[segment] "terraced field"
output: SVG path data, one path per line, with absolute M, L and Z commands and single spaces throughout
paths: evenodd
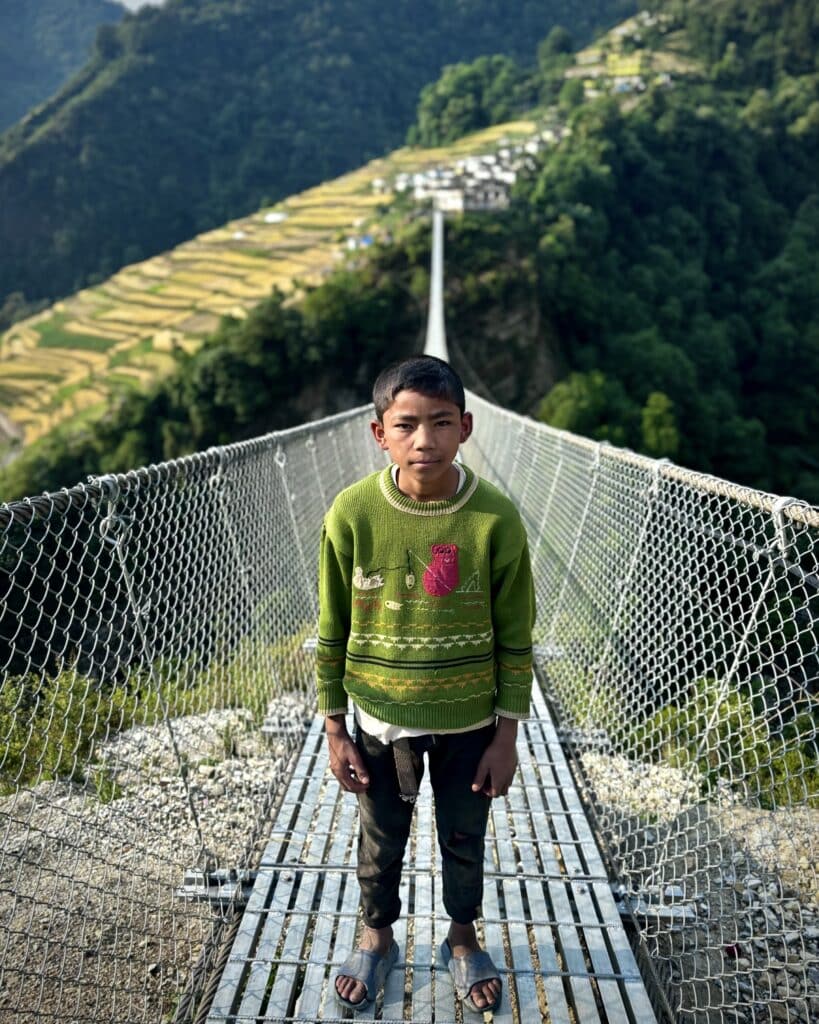
M 100 416 L 122 388 L 143 387 L 174 366 L 174 350 L 195 350 L 225 315 L 242 318 L 275 287 L 292 294 L 305 285 L 317 283 L 356 246 L 349 240 L 381 235 L 393 196 L 392 187 L 396 174 L 412 172 L 496 148 L 503 140 L 527 137 L 537 126 L 527 121 L 492 127 L 444 149 L 403 149 L 347 175 L 198 236 L 172 250 L 123 269 L 99 286 L 82 290 L 36 316 L 14 325 L 0 339 L 0 439 L 31 443 L 68 418 Z

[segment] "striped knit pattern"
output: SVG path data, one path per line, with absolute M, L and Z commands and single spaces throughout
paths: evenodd
M 528 716 L 532 674 L 531 634 L 534 618 L 534 594 L 526 535 L 516 508 L 497 489 L 467 469 L 464 486 L 452 499 L 417 503 L 397 489 L 388 466 L 340 493 L 325 517 L 320 554 L 320 603 L 317 676 L 319 714 L 345 713 L 348 695 L 366 712 L 392 724 L 435 731 L 468 728 L 495 713 L 520 719 Z

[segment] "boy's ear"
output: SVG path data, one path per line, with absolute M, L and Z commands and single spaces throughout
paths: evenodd
M 461 419 L 460 443 L 463 443 L 470 437 L 473 430 L 473 415 L 469 412 L 465 412 Z
M 370 422 L 371 430 L 376 442 L 383 451 L 388 449 L 384 427 L 382 422 L 376 419 Z

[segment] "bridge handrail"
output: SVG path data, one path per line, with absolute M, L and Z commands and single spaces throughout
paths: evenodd
M 0 1012 L 23 1022 L 62 1019 L 91 1005 L 96 1021 L 192 1020 L 240 910 L 246 882 L 312 709 L 312 650 L 317 546 L 322 512 L 338 489 L 384 462 L 369 437 L 370 406 L 348 413 L 0 506 L 0 904 L 4 977 Z M 546 427 L 470 395 L 477 430 L 463 453 L 469 464 L 514 496 L 528 529 L 539 605 L 536 640 L 540 674 L 628 913 L 675 1016 L 684 1021 L 700 1006 L 727 1024 L 746 1005 L 808 1021 L 816 999 L 817 886 L 819 509 Z

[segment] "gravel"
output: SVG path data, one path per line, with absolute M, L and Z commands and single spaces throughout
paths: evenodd
M 48 781 L 0 801 L 0 909 L 2 973 L 0 977 L 0 1022 L 54 1019 L 62 1024 L 109 1021 L 160 1022 L 171 1012 L 186 977 L 219 918 L 207 904 L 178 898 L 185 869 L 204 866 L 241 867 L 252 861 L 254 842 L 263 842 L 264 808 L 269 806 L 312 717 L 312 708 L 299 698 L 280 698 L 269 713 L 267 736 L 254 726 L 249 713 L 236 708 L 172 720 L 179 757 L 188 770 L 190 799 L 186 794 L 166 724 L 130 729 L 99 747 L 86 785 Z M 100 777 L 115 798 L 103 803 L 96 794 Z M 193 822 L 190 802 L 199 818 L 204 850 Z
M 593 795 L 602 833 L 609 836 L 612 855 L 630 879 L 631 904 L 672 1005 L 682 1022 L 748 1024 L 775 1021 L 808 1024 L 819 1020 L 819 883 L 816 864 L 819 811 L 805 806 L 767 811 L 742 805 L 727 788 L 719 792 L 716 800 L 695 802 L 698 795 L 681 770 L 666 765 L 638 764 L 620 756 L 585 751 L 580 759 L 587 787 Z

